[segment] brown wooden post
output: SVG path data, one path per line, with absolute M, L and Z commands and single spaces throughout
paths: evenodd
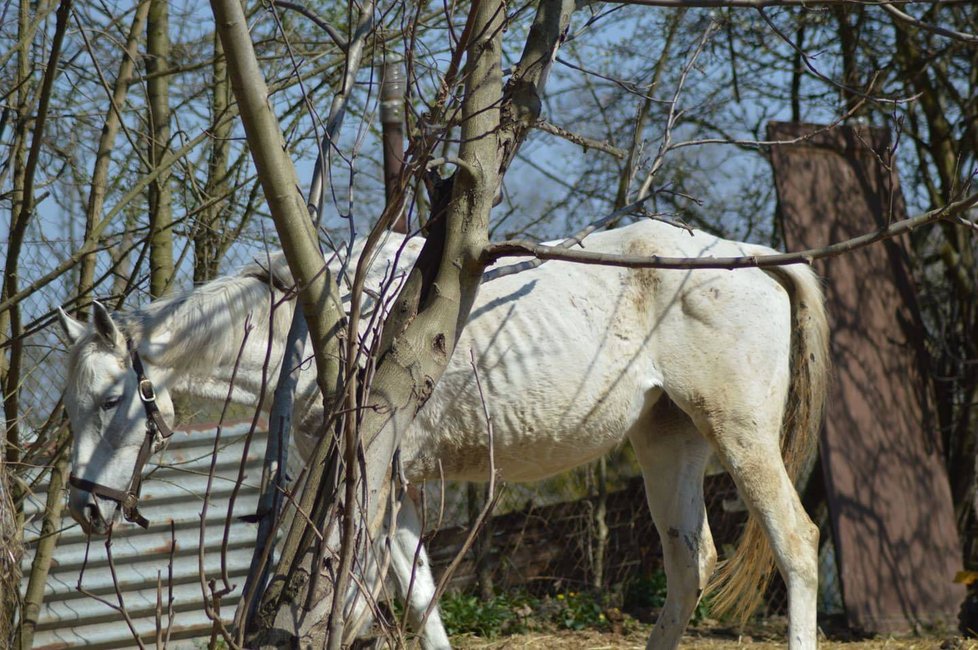
M 814 264 L 826 281 L 826 303 L 831 322 L 834 375 L 827 402 L 825 424 L 819 447 L 846 616 L 850 625 L 866 632 L 888 634 L 953 624 L 965 592 L 952 581 L 963 563 L 949 482 L 923 376 L 922 327 L 905 236 Z M 787 248 L 797 250 L 845 240 L 906 217 L 888 131 L 864 126 L 837 126 L 830 128 L 810 124 L 770 123 L 767 138 L 787 143 L 771 147 L 772 161 Z
M 403 61 L 399 58 L 391 57 L 386 60 L 382 68 L 380 94 L 380 118 L 382 126 L 382 135 L 386 200 L 389 208 L 396 195 L 404 159 L 404 102 L 405 82 Z M 401 207 L 401 212 L 391 227 L 396 232 L 406 234 L 408 230 L 406 213 Z

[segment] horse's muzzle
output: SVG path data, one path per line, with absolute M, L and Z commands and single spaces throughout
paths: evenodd
M 72 487 L 69 492 L 69 511 L 72 517 L 88 535 L 107 535 L 113 523 L 118 517 L 119 513 L 117 503 L 107 500 L 101 499 L 89 492 Z

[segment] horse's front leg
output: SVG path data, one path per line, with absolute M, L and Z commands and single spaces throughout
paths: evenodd
M 391 537 L 391 567 L 399 595 L 405 603 L 409 625 L 419 633 L 422 648 L 426 650 L 445 650 L 451 647 L 436 602 L 432 607 L 422 627 L 422 621 L 435 595 L 436 587 L 427 553 L 421 541 L 422 527 L 414 500 L 405 493 L 399 504 L 395 528 Z

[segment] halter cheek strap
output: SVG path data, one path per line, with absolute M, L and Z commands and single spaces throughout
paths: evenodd
M 69 475 L 69 484 L 97 496 L 114 501 L 118 504 L 126 520 L 135 523 L 144 528 L 148 527 L 149 521 L 138 512 L 138 503 L 142 480 L 142 470 L 152 454 L 161 449 L 173 434 L 172 429 L 167 425 L 157 404 L 154 386 L 146 376 L 145 371 L 137 350 L 130 338 L 127 343 L 132 368 L 137 375 L 137 391 L 146 415 L 146 434 L 140 447 L 127 491 L 123 491 L 78 477 L 73 474 Z

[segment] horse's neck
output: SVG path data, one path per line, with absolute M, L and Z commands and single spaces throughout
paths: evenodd
M 240 353 L 232 363 L 220 363 L 207 367 L 171 368 L 167 370 L 171 377 L 172 392 L 179 396 L 209 400 L 222 401 L 229 399 L 233 403 L 256 407 L 264 394 L 264 408 L 268 408 L 279 378 L 284 346 L 280 340 L 267 341 L 248 338 L 239 349 Z
M 243 276 L 216 281 L 180 297 L 155 303 L 131 315 L 131 328 L 139 343 L 139 349 L 171 391 L 178 396 L 223 401 L 229 397 L 235 403 L 255 405 L 262 394 L 268 394 L 275 389 L 295 302 L 283 301 L 281 293 L 255 277 Z
M 282 294 L 258 273 L 217 280 L 179 298 L 157 303 L 136 314 L 135 322 L 144 329 L 145 337 L 139 348 L 170 377 L 170 390 L 177 395 L 213 400 L 230 399 L 237 404 L 255 405 L 264 394 L 264 407 L 268 409 L 278 378 L 296 300 L 282 301 Z M 419 237 L 405 244 L 402 236 L 390 236 L 378 248 L 366 280 L 367 289 L 390 296 L 396 292 L 404 270 L 412 265 L 423 243 Z M 309 361 L 300 368 L 298 400 L 312 400 L 315 389 L 313 364 Z M 281 257 L 272 259 L 272 275 L 282 280 L 288 269 Z M 361 254 L 363 242 L 357 241 L 351 249 L 350 274 Z M 376 307 L 375 301 L 366 296 L 362 307 L 368 311 Z M 401 271 L 394 272 L 392 265 L 395 258 Z M 309 357 L 312 351 L 307 345 L 305 356 Z M 332 263 L 334 273 L 340 264 Z

